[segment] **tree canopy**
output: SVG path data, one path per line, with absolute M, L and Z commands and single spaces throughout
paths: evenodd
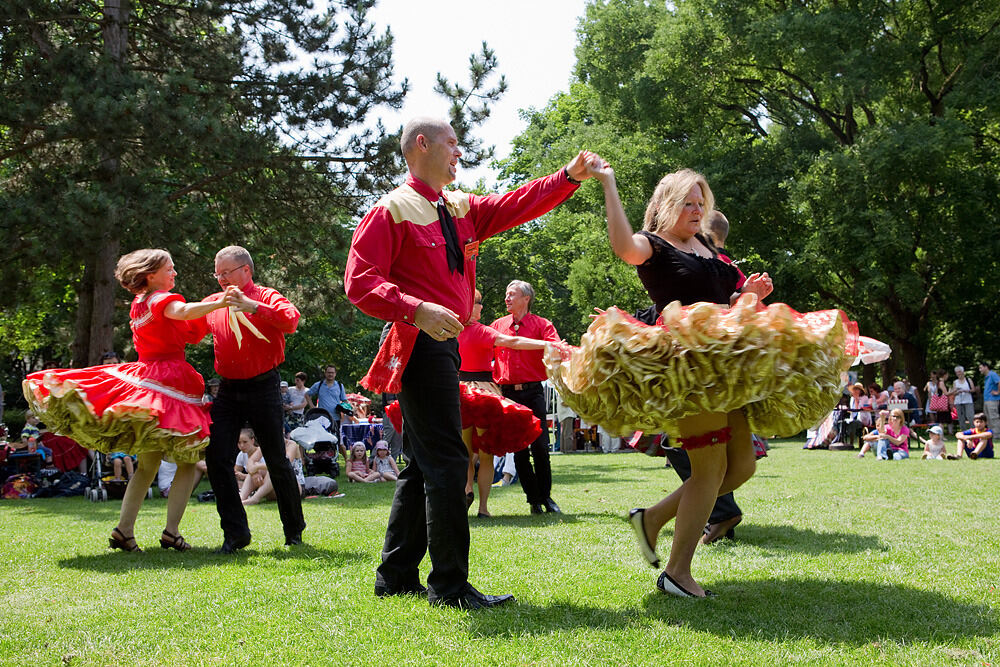
M 226 0 L 209 2 L 19 0 L 0 8 L 0 287 L 0 353 L 17 363 L 16 374 L 39 367 L 43 358 L 64 365 L 94 364 L 105 350 L 129 351 L 128 296 L 112 278 L 117 256 L 140 246 L 170 249 L 178 271 L 178 290 L 194 300 L 219 289 L 212 277 L 214 252 L 230 243 L 248 247 L 256 261 L 258 282 L 280 288 L 306 316 L 286 349 L 290 368 L 312 370 L 329 361 L 342 366 L 344 377 L 361 377 L 376 348 L 380 323 L 362 315 L 345 299 L 342 284 L 347 248 L 357 219 L 380 195 L 395 185 L 404 167 L 398 148 L 399 128 L 384 128 L 379 113 L 401 106 L 409 84 L 395 82 L 391 32 L 377 29 L 368 18 L 375 0 L 342 0 L 316 4 L 308 0 Z M 440 92 L 454 102 L 450 115 L 468 143 L 505 87 L 493 53 L 484 42 L 481 52 L 470 56 L 470 81 L 459 85 L 439 77 Z M 211 373 L 211 349 L 192 349 L 191 359 L 203 373 Z M 472 165 L 489 155 L 489 146 L 466 160 Z
M 998 287 L 988 277 L 1000 269 L 1000 239 L 991 231 L 1000 211 L 1000 68 L 1000 6 L 992 2 L 751 1 L 683 0 L 667 4 L 628 0 L 600 0 L 590 4 L 578 30 L 576 83 L 543 109 L 529 113 L 530 127 L 516 140 L 514 153 L 504 164 L 504 177 L 516 180 L 552 169 L 577 145 L 598 151 L 614 165 L 629 218 L 638 225 L 648 197 L 661 176 L 683 166 L 703 172 L 733 226 L 728 247 L 745 272 L 767 270 L 775 277 L 776 299 L 802 310 L 837 307 L 859 322 L 863 332 L 891 343 L 912 381 L 922 383 L 928 366 L 1000 358 L 1000 345 L 990 333 L 998 325 Z M 558 240 L 561 271 L 547 274 L 544 281 L 559 285 L 575 306 L 619 305 L 630 310 L 647 304 L 633 272 L 610 254 L 603 228 L 603 198 L 598 188 L 587 185 L 570 203 L 550 215 L 548 238 Z M 504 240 L 497 252 L 511 257 L 535 251 L 537 241 Z M 578 309 L 569 335 L 585 326 L 585 313 Z

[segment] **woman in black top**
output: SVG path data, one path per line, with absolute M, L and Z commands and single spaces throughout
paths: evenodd
M 767 273 L 750 275 L 740 290 L 735 289 L 739 276 L 735 268 L 719 259 L 713 246 L 700 232 L 701 220 L 713 210 L 714 198 L 703 176 L 687 169 L 667 175 L 659 182 L 648 205 L 642 232 L 633 233 L 618 195 L 612 167 L 595 159 L 588 167 L 605 189 L 609 241 L 615 253 L 624 261 L 637 267 L 638 275 L 658 311 L 674 300 L 686 305 L 701 301 L 732 305 L 741 293 L 755 293 L 761 300 L 774 289 Z M 703 597 L 707 593 L 693 578 L 689 567 L 716 498 L 737 488 L 755 473 L 755 459 L 750 432 L 743 409 L 726 412 L 708 412 L 679 419 L 677 441 L 689 454 L 692 476 L 672 493 L 650 508 L 633 510 L 629 516 L 646 559 L 658 566 L 655 544 L 660 530 L 670 519 L 676 519 L 670 557 L 656 585 L 663 592 L 686 597 Z

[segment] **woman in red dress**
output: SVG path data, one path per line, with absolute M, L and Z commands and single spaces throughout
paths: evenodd
M 196 464 L 208 443 L 210 419 L 207 405 L 203 403 L 204 387 L 203 377 L 185 360 L 184 345 L 200 341 L 208 331 L 203 317 L 211 311 L 228 306 L 225 300 L 187 304 L 182 296 L 171 292 L 177 275 L 169 252 L 158 249 L 139 249 L 120 258 L 115 275 L 124 288 L 136 295 L 130 310 L 130 324 L 140 361 L 78 369 L 47 370 L 29 374 L 24 383 L 24 393 L 29 403 L 52 430 L 70 437 L 85 446 L 104 452 L 121 451 L 138 457 L 138 467 L 126 489 L 118 522 L 109 539 L 110 548 L 141 552 L 134 537 L 134 522 L 161 460 L 169 457 L 179 464 L 168 499 L 166 526 L 160 538 L 161 547 L 182 551 L 192 548 L 179 533 L 179 524 L 195 482 Z
M 530 350 L 544 350 L 547 342 L 518 336 L 508 336 L 480 322 L 483 307 L 482 293 L 476 288 L 472 314 L 458 338 L 460 360 L 459 380 L 467 387 L 491 393 L 499 398 L 503 395 L 493 379 L 492 362 L 496 346 Z M 488 430 L 482 422 L 477 422 L 483 427 L 478 429 L 466 424 L 467 420 L 463 419 L 463 439 L 468 449 L 470 457 L 467 475 L 466 495 L 469 506 L 474 502 L 473 484 L 475 459 L 478 455 L 480 463 L 480 473 L 478 478 L 479 498 L 478 518 L 489 518 L 488 499 L 492 483 L 493 457 L 506 455 L 507 449 L 497 450 L 497 446 L 503 448 L 505 438 L 499 437 L 500 425 L 495 423 L 491 439 L 484 432 Z M 509 446 L 520 446 L 520 440 L 512 434 L 505 432 Z M 477 394 L 487 411 L 491 406 L 491 402 Z M 493 406 L 496 416 L 501 417 L 502 405 Z M 512 424 L 508 422 L 505 426 L 508 430 Z

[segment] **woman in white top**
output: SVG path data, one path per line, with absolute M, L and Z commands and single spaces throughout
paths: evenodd
M 972 421 L 974 412 L 973 403 L 973 393 L 976 388 L 971 378 L 966 377 L 963 366 L 955 366 L 956 377 L 952 389 L 948 394 L 953 397 L 957 415 L 958 428 L 959 432 L 972 428 Z

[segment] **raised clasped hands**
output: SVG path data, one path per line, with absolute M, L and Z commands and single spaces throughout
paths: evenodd
M 463 330 L 464 326 L 455 313 L 446 307 L 426 301 L 417 306 L 414 316 L 414 324 L 435 340 L 442 341 L 455 337 Z
M 570 177 L 578 181 L 582 181 L 597 175 L 590 170 L 589 166 L 591 163 L 608 164 L 596 154 L 590 151 L 580 151 L 566 166 L 566 170 Z
M 758 301 L 761 301 L 773 292 L 773 285 L 772 280 L 767 272 L 762 273 L 754 273 L 748 276 L 741 290 L 744 293 L 753 293 L 758 297 Z
M 248 297 L 236 286 L 231 285 L 225 288 L 224 296 L 222 301 L 226 306 L 234 308 L 237 312 L 255 312 L 256 308 L 257 302 Z
M 589 175 L 595 178 L 604 185 L 614 184 L 615 180 L 614 170 L 609 163 L 598 155 L 593 153 L 589 153 L 589 157 L 585 161 L 584 165 Z

